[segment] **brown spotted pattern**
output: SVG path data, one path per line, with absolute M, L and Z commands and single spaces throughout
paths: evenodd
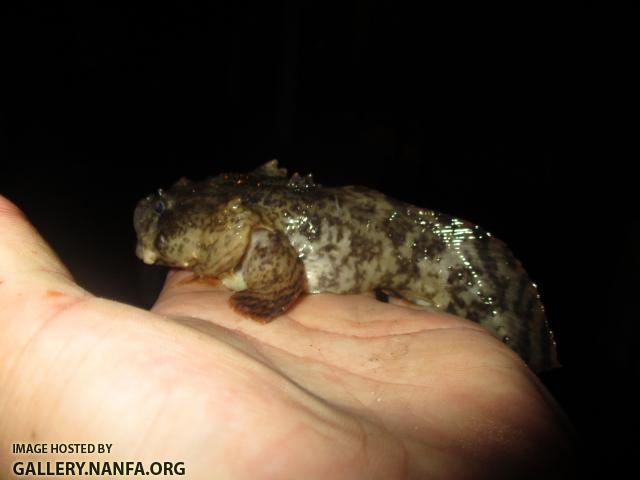
M 516 351 L 536 371 L 557 367 L 555 347 L 536 288 L 519 262 L 503 243 L 478 226 L 445 214 L 403 203 L 364 187 L 328 188 L 316 184 L 310 175 L 287 177 L 286 171 L 272 161 L 248 174 L 223 174 L 201 182 L 182 179 L 167 192 L 161 191 L 142 200 L 136 209 L 134 223 L 138 237 L 137 255 L 145 261 L 192 269 L 197 273 L 220 276 L 225 284 L 236 291 L 231 300 L 233 307 L 254 319 L 270 319 L 286 310 L 301 292 L 359 293 L 381 289 L 394 292 L 412 302 L 429 308 L 446 311 L 477 322 Z
M 296 299 L 304 289 L 304 266 L 285 236 L 280 232 L 270 232 L 266 230 L 257 230 L 252 237 L 252 242 L 242 266 L 243 277 L 247 288 L 233 294 L 231 301 L 232 306 L 237 310 L 259 321 L 269 320 L 285 311 Z

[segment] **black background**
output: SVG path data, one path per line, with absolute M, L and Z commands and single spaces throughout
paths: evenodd
M 445 211 L 477 222 L 508 243 L 539 285 L 557 340 L 563 369 L 542 376 L 580 433 L 582 472 L 615 477 L 638 453 L 638 396 L 631 392 L 639 377 L 637 310 L 640 224 L 634 207 L 636 176 L 629 165 L 639 157 L 618 148 L 633 130 L 624 113 L 637 115 L 630 87 L 634 54 L 633 16 L 620 12 L 611 14 L 588 2 L 529 4 L 477 10 L 458 4 L 448 9 L 410 9 L 399 3 L 347 1 L 336 4 L 307 0 L 296 2 L 175 3 L 164 7 L 95 7 L 83 2 L 36 2 L 3 16 L 2 109 L 0 119 L 0 191 L 19 205 L 66 263 L 79 283 L 96 294 L 147 307 L 159 286 L 161 271 L 144 265 L 133 255 L 132 211 L 139 198 L 184 176 L 196 179 L 226 171 L 246 171 L 276 156 L 291 172 L 314 173 L 317 181 L 326 185 L 363 184 L 418 205 Z

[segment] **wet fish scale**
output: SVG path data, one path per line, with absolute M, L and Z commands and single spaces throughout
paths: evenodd
M 477 322 L 516 351 L 536 372 L 557 366 L 555 346 L 536 287 L 506 245 L 479 226 L 445 214 L 411 205 L 363 187 L 324 187 L 315 183 L 312 177 L 295 174 L 290 178 L 274 159 L 249 174 L 223 174 L 201 182 L 182 179 L 168 191 L 161 191 L 140 201 L 133 216 L 138 239 L 137 254 L 143 261 L 190 269 L 199 274 L 216 276 L 237 293 L 232 296 L 232 305 L 241 312 L 259 320 L 268 320 L 284 312 L 301 292 L 357 293 L 385 289 L 419 305 L 448 312 Z

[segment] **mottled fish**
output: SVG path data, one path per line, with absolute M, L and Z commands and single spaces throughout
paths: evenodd
M 316 184 L 311 176 L 288 175 L 273 159 L 249 174 L 228 173 L 199 182 L 181 179 L 169 190 L 150 195 L 139 202 L 133 217 L 138 239 L 136 253 L 144 261 L 192 270 L 197 275 L 218 277 L 227 288 L 235 291 L 230 300 L 236 310 L 257 320 L 268 321 L 283 313 L 301 293 L 331 292 L 336 293 L 384 292 L 423 306 L 444 311 L 477 322 L 516 351 L 537 372 L 558 366 L 553 336 L 548 326 L 536 286 L 505 244 L 477 225 L 442 213 L 401 202 L 371 189 L 353 186 L 330 188 Z

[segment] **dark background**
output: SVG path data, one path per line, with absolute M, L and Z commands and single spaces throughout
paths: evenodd
M 162 270 L 144 266 L 134 255 L 133 209 L 138 199 L 160 187 L 167 187 L 180 177 L 200 178 L 226 171 L 246 171 L 276 156 L 290 172 L 311 173 L 326 185 L 363 184 L 407 201 L 473 220 L 507 242 L 539 284 L 564 367 L 541 377 L 568 413 L 580 436 L 582 473 L 614 477 L 638 455 L 638 396 L 630 391 L 639 381 L 637 298 L 640 224 L 634 208 L 636 175 L 630 166 L 639 156 L 617 149 L 632 131 L 623 114 L 635 112 L 630 73 L 637 54 L 632 16 L 619 12 L 612 15 L 590 2 L 535 4 L 476 10 L 457 4 L 447 11 L 409 9 L 399 4 L 347 0 L 338 4 L 307 0 L 296 2 L 240 2 L 203 5 L 185 1 L 161 8 L 87 6 L 86 2 L 29 2 L 22 10 L 3 13 L 3 81 L 0 117 L 0 191 L 20 206 L 68 266 L 79 283 L 96 294 L 147 307 L 158 288 Z

